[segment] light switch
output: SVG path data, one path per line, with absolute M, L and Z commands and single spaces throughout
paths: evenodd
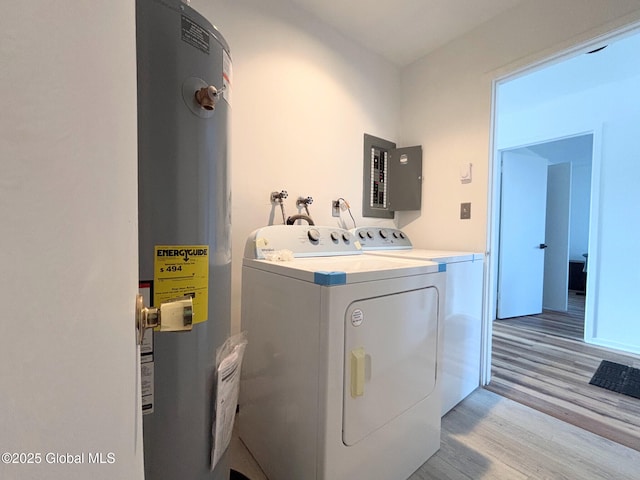
M 472 163 L 464 163 L 460 165 L 460 179 L 461 183 L 465 184 L 467 183 L 471 183 L 472 179 Z
M 471 217 L 471 203 L 461 203 L 460 206 L 460 219 L 470 219 Z

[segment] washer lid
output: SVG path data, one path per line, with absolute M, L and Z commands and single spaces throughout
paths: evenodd
M 394 250 L 390 251 L 386 250 L 369 251 L 365 252 L 372 255 L 383 256 L 398 258 L 434 261 L 447 264 L 452 263 L 472 261 L 482 261 L 484 258 L 484 254 L 480 253 L 457 251 L 434 250 L 414 249 L 409 250 Z
M 442 272 L 446 271 L 446 265 L 428 261 L 406 259 L 369 255 L 347 255 L 343 256 L 307 258 L 295 258 L 283 261 L 275 261 L 245 258 L 243 262 L 244 268 L 254 268 L 313 283 L 327 286 L 349 284 L 371 281 Z

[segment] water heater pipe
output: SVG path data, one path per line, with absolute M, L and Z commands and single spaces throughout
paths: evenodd
M 219 93 L 215 86 L 209 85 L 209 86 L 201 88 L 195 92 L 195 97 L 198 104 L 204 109 L 209 111 L 214 110 L 216 104 L 219 98 Z

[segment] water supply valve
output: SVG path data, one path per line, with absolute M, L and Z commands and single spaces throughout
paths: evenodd
M 276 191 L 272 192 L 270 197 L 272 203 L 278 202 L 282 203 L 284 199 L 288 198 L 288 192 L 285 190 L 283 190 L 279 192 Z
M 310 214 L 308 206 L 312 204 L 314 199 L 310 196 L 309 196 L 305 198 L 299 197 L 296 202 L 296 206 L 299 208 L 303 207 L 305 211 L 307 216 L 310 217 Z
M 286 217 L 284 209 L 284 199 L 288 198 L 288 193 L 286 190 L 282 190 L 279 192 L 275 191 L 271 193 L 270 198 L 272 204 L 279 203 L 282 215 L 283 223 L 286 223 Z
M 296 202 L 296 206 L 299 207 L 302 205 L 306 207 L 307 206 L 312 204 L 313 202 L 313 198 L 310 196 L 309 196 L 305 198 L 301 197 L 299 197 Z

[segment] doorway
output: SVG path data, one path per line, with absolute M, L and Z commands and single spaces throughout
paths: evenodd
M 592 161 L 593 157 L 593 134 L 585 134 L 509 149 L 501 152 L 501 185 L 499 231 L 497 319 L 539 314 L 544 310 L 567 312 L 570 286 L 575 290 L 576 267 L 580 268 L 580 277 L 586 269 L 585 261 L 588 256 Z
M 637 321 L 637 308 L 634 304 L 637 269 L 629 268 L 629 252 L 635 252 L 640 241 L 640 224 L 629 220 L 637 217 L 637 205 L 640 200 L 637 179 L 640 175 L 640 164 L 630 152 L 640 151 L 640 137 L 635 126 L 640 124 L 640 95 L 637 89 L 640 65 L 628 63 L 629 55 L 640 49 L 639 29 L 637 25 L 574 50 L 547 62 L 496 82 L 495 86 L 490 195 L 485 313 L 486 321 L 483 348 L 482 385 L 488 384 L 491 378 L 492 324 L 497 317 L 498 293 L 498 261 L 500 224 L 501 172 L 500 163 L 502 151 L 538 145 L 579 136 L 592 135 L 592 154 L 588 246 L 577 260 L 587 260 L 587 267 L 584 341 L 588 343 L 633 353 L 640 354 L 640 325 Z M 605 45 L 598 53 L 588 53 Z M 572 176 L 579 170 L 572 167 Z

